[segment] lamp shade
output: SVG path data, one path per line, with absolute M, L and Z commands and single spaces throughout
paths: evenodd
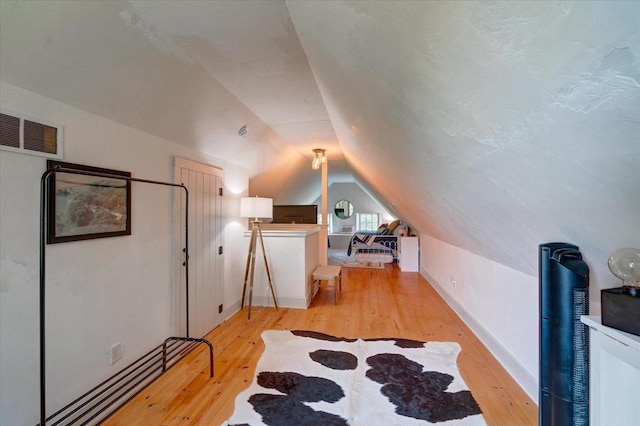
M 240 205 L 240 216 L 248 218 L 272 218 L 273 210 L 273 201 L 271 198 L 253 197 L 242 197 Z

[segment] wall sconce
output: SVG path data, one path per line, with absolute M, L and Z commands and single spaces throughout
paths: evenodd
M 312 169 L 314 170 L 318 170 L 322 164 L 326 163 L 326 151 L 325 149 L 321 149 L 315 148 L 317 149 L 313 149 L 313 151 L 315 155 L 312 161 Z

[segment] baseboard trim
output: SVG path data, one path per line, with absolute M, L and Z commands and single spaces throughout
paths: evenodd
M 241 307 L 241 300 L 237 300 L 237 301 L 228 307 L 224 309 L 222 322 L 224 322 L 231 318 L 233 316 L 240 311 Z
M 285 308 L 306 309 L 308 306 L 306 298 L 292 298 L 278 297 L 277 302 L 279 307 Z M 252 305 L 255 307 L 274 307 L 273 299 L 270 297 L 262 296 L 258 296 L 254 295 L 253 298 Z
M 421 266 L 420 273 L 432 286 L 445 301 L 471 330 L 514 379 L 530 398 L 537 404 L 539 396 L 538 391 L 538 382 L 493 336 L 478 322 L 453 298 L 445 291 L 443 286 L 435 279 Z

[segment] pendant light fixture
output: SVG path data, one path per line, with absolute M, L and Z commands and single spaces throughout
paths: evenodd
M 326 151 L 325 149 L 315 148 L 317 149 L 313 149 L 314 155 L 314 157 L 312 161 L 312 169 L 314 170 L 318 170 L 322 164 L 326 163 Z

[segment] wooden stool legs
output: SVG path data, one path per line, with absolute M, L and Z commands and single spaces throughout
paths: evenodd
M 316 281 L 320 287 L 321 285 L 321 281 L 324 280 L 328 282 L 332 281 L 333 286 L 334 290 L 334 303 L 337 304 L 337 297 L 338 291 L 341 291 L 341 267 L 335 266 L 322 265 L 317 267 L 313 274 L 314 286 Z

